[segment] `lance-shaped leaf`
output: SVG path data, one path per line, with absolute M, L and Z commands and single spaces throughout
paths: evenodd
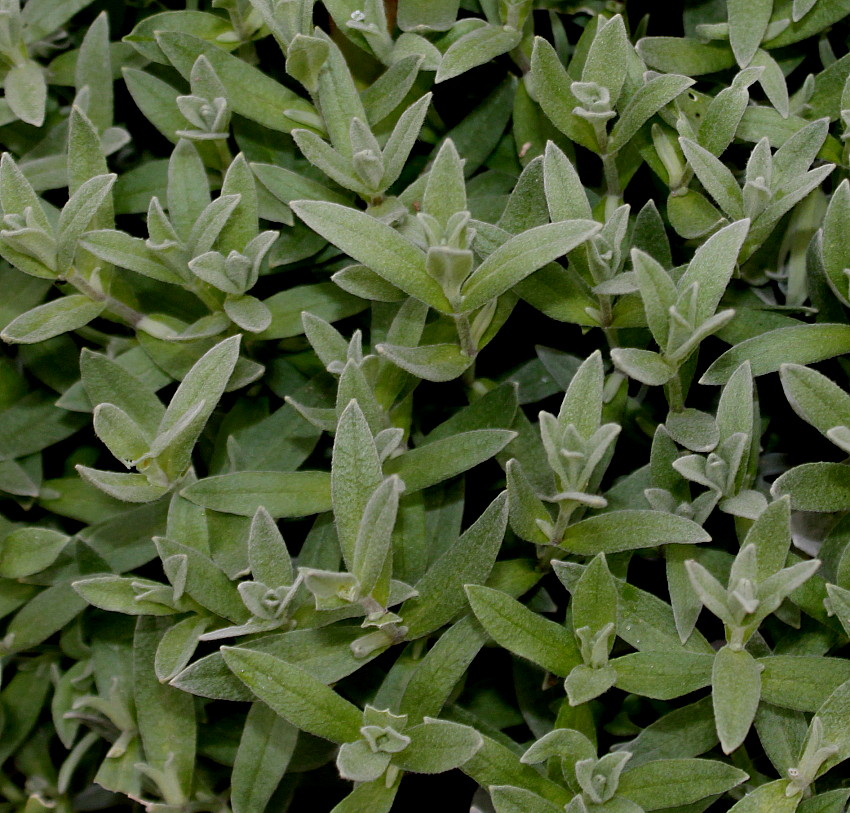
M 676 368 L 661 355 L 652 351 L 635 348 L 614 348 L 611 353 L 612 359 L 617 368 L 630 377 L 650 386 L 659 386 L 664 384 L 676 374 Z
M 711 680 L 713 705 L 718 736 L 724 753 L 729 754 L 742 744 L 750 728 L 756 713 L 761 693 L 761 666 L 746 649 L 736 650 L 727 645 L 720 650 L 715 657 Z
M 391 545 L 393 529 L 395 525 L 400 493 L 404 490 L 404 484 L 398 476 L 393 475 L 387 478 L 376 488 L 365 507 L 355 543 L 351 563 L 351 572 L 359 580 L 361 593 L 368 596 L 377 584 L 385 565 Z
M 405 735 L 410 737 L 410 744 L 392 759 L 393 763 L 403 770 L 419 773 L 440 773 L 459 767 L 473 757 L 483 744 L 483 737 L 472 727 L 448 721 L 425 717 L 423 723 L 405 730 Z
M 628 765 L 620 777 L 617 793 L 635 802 L 646 811 L 687 805 L 725 792 L 739 785 L 749 777 L 744 771 L 716 760 L 702 759 L 664 759 L 651 762 L 629 769 Z
M 558 676 L 565 677 L 581 660 L 574 638 L 566 628 L 531 611 L 522 604 L 501 591 L 482 586 L 467 585 L 465 589 L 473 612 L 489 635 L 501 646 L 518 655 L 527 659 Z
M 834 427 L 850 426 L 850 396 L 829 378 L 810 368 L 795 364 L 783 364 L 780 370 L 780 376 L 785 393 L 792 407 L 797 414 L 825 435 Z
M 771 330 L 745 340 L 728 350 L 712 363 L 700 380 L 701 384 L 724 384 L 743 362 L 750 361 L 753 377 L 777 371 L 784 363 L 810 364 L 850 352 L 850 325 L 819 323 L 815 324 L 804 324 Z
M 776 480 L 770 489 L 775 499 L 785 495 L 790 495 L 792 509 L 805 511 L 826 512 L 844 511 L 850 503 L 850 466 L 840 463 L 815 462 L 802 464 L 787 471 Z
M 705 189 L 729 217 L 736 218 L 743 217 L 744 207 L 743 195 L 737 181 L 730 170 L 723 162 L 702 146 L 682 136 L 680 143 L 685 157 Z
M 744 69 L 750 64 L 764 37 L 773 11 L 774 0 L 729 0 L 727 5 L 729 28 L 729 38 L 732 49 L 739 66 Z
M 0 576 L 9 579 L 22 578 L 39 572 L 52 564 L 68 543 L 70 537 L 57 531 L 46 528 L 32 526 L 17 529 L 8 534 L 0 545 Z
M 490 794 L 496 813 L 562 813 L 562 808 L 542 798 L 530 790 L 504 785 L 490 786 Z
M 353 742 L 359 739 L 362 722 L 362 712 L 308 672 L 295 665 L 265 652 L 222 646 L 221 652 L 228 667 L 255 695 L 278 714 L 302 730 L 337 743 Z
M 689 87 L 694 84 L 694 80 L 686 76 L 670 74 L 655 77 L 637 90 L 621 113 L 611 131 L 608 147 L 609 152 L 616 152 L 625 146 L 645 123 L 655 114 Z
M 105 303 L 93 300 L 83 294 L 71 294 L 41 305 L 20 315 L 9 323 L 0 334 L 0 338 L 9 343 L 24 344 L 37 343 L 83 327 L 102 313 L 105 308 Z
M 683 517 L 654 511 L 628 509 L 591 517 L 568 527 L 560 543 L 562 547 L 573 553 L 590 556 L 600 553 L 610 553 L 672 543 L 686 543 L 691 544 L 710 541 L 711 537 L 697 524 Z
M 514 29 L 500 26 L 485 26 L 473 30 L 453 43 L 443 56 L 435 78 L 437 83 L 453 78 L 500 55 L 509 51 L 518 45 L 522 38 L 522 33 Z
M 340 416 L 334 440 L 330 485 L 337 530 L 344 559 L 347 563 L 352 561 L 361 522 L 369 500 L 383 478 L 380 461 L 374 439 L 358 402 L 352 399 L 345 408 Z
M 205 478 L 183 489 L 180 494 L 196 504 L 217 511 L 251 518 L 261 505 L 275 518 L 311 515 L 331 510 L 331 477 L 327 472 L 317 471 L 277 472 L 255 472 L 245 471 Z
M 306 224 L 350 256 L 408 294 L 416 297 L 442 311 L 449 312 L 450 306 L 439 285 L 427 272 L 424 253 L 390 227 L 362 212 L 351 208 L 323 201 L 300 200 L 291 202 L 291 207 Z
M 38 63 L 32 60 L 26 59 L 15 64 L 10 68 L 4 79 L 5 100 L 15 115 L 26 123 L 36 127 L 41 127 L 44 121 L 47 92 L 47 86 L 42 68 Z
M 632 653 L 610 661 L 617 674 L 616 686 L 624 691 L 659 700 L 669 700 L 710 685 L 714 659 L 712 655 L 683 651 L 679 653 L 671 652 L 648 651 Z
M 407 493 L 412 493 L 462 473 L 494 456 L 516 437 L 516 433 L 509 430 L 493 429 L 481 429 L 462 433 L 441 439 L 409 451 L 388 461 L 384 467 L 385 474 L 397 474 L 405 484 Z
M 552 261 L 566 254 L 591 237 L 601 229 L 601 225 L 593 221 L 583 220 L 569 220 L 536 227 L 511 238 L 488 256 L 466 281 L 462 290 L 463 295 L 462 304 L 465 311 L 475 310 L 508 290 L 535 271 Z
M 418 596 L 407 600 L 399 612 L 408 627 L 408 638 L 413 639 L 423 636 L 449 622 L 466 604 L 465 585 L 483 583 L 490 574 L 507 525 L 507 494 L 502 492 L 471 527 L 465 531 L 429 569 L 416 586 Z
M 276 524 L 266 509 L 261 506 L 253 516 L 247 543 L 248 558 L 252 574 L 255 580 L 272 587 L 290 584 L 293 578 L 292 563 L 284 540 Z

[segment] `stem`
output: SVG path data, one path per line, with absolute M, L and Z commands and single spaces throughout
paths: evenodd
M 172 331 L 143 314 L 108 294 L 98 284 L 94 284 L 72 267 L 65 278 L 67 282 L 94 301 L 105 303 L 107 309 L 134 328 L 143 330 L 151 335 L 163 338 L 171 335 Z
M 678 372 L 668 381 L 666 386 L 668 403 L 671 411 L 677 412 L 684 410 L 684 398 L 680 376 Z
M 452 316 L 454 317 L 462 352 L 471 358 L 476 358 L 478 351 L 472 337 L 471 328 L 467 314 L 456 314 Z
M 616 153 L 610 153 L 606 151 L 601 155 L 608 196 L 609 199 L 614 199 L 619 200 L 622 192 L 619 176 L 616 165 Z

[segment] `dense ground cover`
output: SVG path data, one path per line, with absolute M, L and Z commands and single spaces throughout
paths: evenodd
M 850 467 L 850 319 L 849 0 L 693 0 L 682 4 L 549 0 L 230 0 L 180 3 L 0 0 L 0 291 L 0 811 L 150 810 L 154 813 L 407 810 L 423 800 L 444 810 L 507 813 L 699 813 L 842 813 L 850 797 Z

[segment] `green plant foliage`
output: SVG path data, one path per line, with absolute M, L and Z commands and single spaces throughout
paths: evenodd
M 160 813 L 391 813 L 436 804 L 448 813 L 844 813 L 850 800 L 850 72 L 849 0 L 705 0 L 677 3 L 546 0 L 196 0 L 184 3 L 0 0 L 0 813 L 102 810 Z

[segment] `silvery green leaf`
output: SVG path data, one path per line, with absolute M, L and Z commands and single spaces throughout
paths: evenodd
M 730 44 L 739 66 L 744 69 L 750 64 L 764 37 L 773 11 L 773 0 L 756 0 L 756 2 L 746 2 L 746 0 L 730 0 L 728 4 L 729 36 Z
M 572 591 L 572 622 L 575 629 L 588 627 L 592 633 L 597 633 L 608 625 L 617 626 L 617 590 L 612 576 L 608 568 L 604 553 L 599 553 L 589 563 Z M 608 653 L 613 642 L 613 638 L 609 642 Z
M 526 540 L 538 544 L 549 544 L 551 540 L 543 529 L 552 525 L 552 519 L 521 466 L 519 460 L 511 459 L 506 465 L 508 498 L 509 498 L 511 528 L 517 535 Z
M 745 796 L 730 808 L 731 813 L 792 813 L 797 810 L 800 802 L 799 795 L 794 793 L 789 794 L 787 791 L 791 790 L 789 780 L 785 779 L 779 779 L 759 786 Z
M 296 129 L 293 133 L 293 137 L 304 156 L 315 166 L 337 184 L 365 196 L 369 196 L 369 189 L 356 175 L 350 161 L 310 130 Z
M 153 434 L 159 425 L 165 410 L 153 391 L 147 387 L 134 375 L 114 360 L 85 348 L 80 354 L 80 365 L 83 385 L 92 404 L 111 403 L 122 409 L 148 433 Z
M 160 260 L 143 239 L 131 236 L 121 231 L 109 229 L 88 231 L 80 241 L 80 246 L 106 262 L 121 268 L 127 269 L 159 281 L 175 284 L 181 284 L 182 280 L 171 268 Z
M 290 42 L 287 50 L 286 67 L 287 73 L 298 81 L 311 93 L 315 93 L 318 87 L 318 76 L 327 58 L 329 47 L 327 41 L 316 37 L 306 36 L 298 32 Z
M 729 754 L 742 744 L 749 730 L 755 715 L 761 694 L 761 667 L 746 649 L 736 650 L 727 645 L 720 649 L 715 657 L 711 680 L 713 705 L 718 734 L 723 752 Z
M 679 139 L 684 154 L 693 170 L 705 189 L 729 217 L 738 219 L 744 216 L 744 202 L 742 193 L 738 183 L 727 166 L 712 154 L 709 150 L 686 138 Z
M 337 756 L 336 764 L 340 777 L 360 783 L 370 783 L 383 775 L 388 767 L 392 758 L 392 754 L 373 750 L 365 740 L 360 740 L 353 742 L 343 743 Z
M 571 670 L 564 683 L 570 706 L 578 706 L 596 698 L 603 694 L 615 685 L 617 674 L 615 668 L 609 665 L 597 668 L 593 668 L 583 664 L 578 664 Z
M 699 325 L 713 316 L 718 304 L 735 269 L 739 251 L 746 237 L 749 226 L 749 220 L 740 220 L 720 230 L 713 235 L 698 249 L 678 285 L 680 291 L 684 291 L 692 284 L 697 283 L 695 322 Z
M 133 644 L 133 699 L 136 711 L 136 722 L 144 750 L 147 765 L 154 770 L 167 771 L 175 786 L 171 791 L 185 796 L 189 794 L 194 774 L 197 732 L 193 698 L 185 693 L 158 681 L 153 666 L 157 647 L 170 624 L 167 619 L 141 617 L 137 620 Z
M 633 653 L 614 659 L 609 662 L 616 671 L 617 677 L 615 686 L 627 692 L 660 700 L 670 700 L 710 685 L 714 659 L 712 655 L 683 651 L 679 653 L 646 651 Z
M 618 793 L 640 805 L 646 811 L 691 804 L 700 800 L 723 793 L 739 785 L 749 777 L 741 770 L 718 760 L 702 759 L 662 759 L 632 767 L 628 764 L 620 777 Z
M 562 402 L 557 418 L 561 427 L 574 426 L 581 436 L 589 439 L 599 430 L 602 419 L 604 372 L 601 355 L 597 350 L 584 361 L 572 377 Z
M 105 304 L 80 294 L 64 296 L 28 311 L 11 321 L 0 333 L 0 337 L 8 343 L 25 344 L 37 343 L 83 327 L 99 315 L 105 308 Z
M 784 391 L 792 407 L 797 414 L 825 435 L 834 427 L 850 426 L 850 396 L 828 378 L 814 370 L 797 364 L 783 364 L 779 371 Z
M 495 499 L 475 523 L 464 532 L 429 569 L 416 586 L 419 596 L 406 600 L 399 612 L 408 627 L 408 638 L 413 639 L 423 636 L 449 622 L 466 604 L 465 585 L 483 583 L 490 574 L 507 525 L 507 501 L 505 492 Z
M 405 734 L 410 737 L 410 744 L 393 759 L 393 763 L 403 770 L 418 773 L 441 773 L 459 767 L 469 760 L 483 745 L 482 736 L 472 727 L 448 721 L 435 719 L 426 716 L 423 722 L 405 730 Z
M 150 440 L 139 426 L 121 408 L 109 403 L 96 405 L 93 414 L 93 423 L 95 432 L 99 438 L 107 447 L 113 455 L 129 468 L 136 461 L 150 450 Z
M 342 250 L 400 289 L 445 312 L 450 310 L 449 304 L 438 284 L 428 274 L 425 268 L 425 254 L 391 228 L 362 212 L 332 203 L 302 200 L 292 202 L 292 208 L 307 225 L 330 240 Z
M 265 807 L 286 771 L 298 740 L 298 729 L 277 714 L 263 702 L 254 702 L 249 711 L 236 753 L 231 780 L 232 784 L 230 802 L 234 813 L 248 813 Z
M 383 302 L 396 302 L 405 298 L 404 293 L 396 287 L 365 266 L 357 264 L 353 264 L 334 273 L 331 278 L 340 288 L 349 293 L 367 300 Z
M 711 540 L 709 535 L 695 523 L 682 517 L 643 510 L 625 510 L 596 516 L 583 520 L 568 527 L 561 542 L 561 546 L 572 552 L 584 555 L 594 555 L 598 553 L 608 553 L 670 543 L 697 543 Z
M 850 495 L 850 468 L 840 463 L 815 462 L 802 464 L 789 470 L 778 478 L 770 489 L 775 499 L 787 494 L 791 496 L 791 507 L 796 510 L 824 512 L 842 511 Z
M 119 473 L 94 469 L 78 464 L 76 468 L 82 478 L 110 496 L 121 501 L 136 503 L 151 502 L 163 496 L 169 491 L 168 487 L 163 485 L 151 484 L 146 476 L 142 474 Z
M 72 264 L 78 241 L 96 215 L 101 206 L 107 201 L 116 178 L 114 174 L 94 176 L 81 185 L 73 194 L 63 208 L 58 221 L 58 248 L 57 263 L 62 270 Z
M 174 615 L 195 607 L 194 603 L 184 597 L 178 602 L 173 602 L 173 591 L 166 585 L 140 578 L 123 577 L 114 575 L 93 576 L 77 580 L 72 583 L 74 589 L 87 603 L 107 611 L 135 615 Z
M 398 12 L 398 25 L 404 31 L 415 30 L 438 31 L 448 30 L 455 22 L 457 17 L 459 4 L 458 0 L 400 0 Z
M 399 782 L 397 781 L 387 787 L 385 779 L 380 778 L 372 782 L 364 782 L 359 784 L 341 801 L 332 809 L 331 813 L 358 813 L 363 810 L 368 810 L 372 813 L 389 813 L 396 795 L 399 788 Z
M 23 121 L 36 127 L 41 127 L 44 121 L 47 92 L 47 86 L 41 67 L 37 62 L 27 59 L 12 66 L 6 75 L 4 82 L 5 98 L 13 113 Z
M 297 173 L 289 169 L 270 164 L 252 162 L 251 167 L 255 175 L 266 188 L 279 200 L 287 204 L 293 200 L 306 199 L 318 199 L 345 205 L 350 202 L 345 195 L 326 186 L 311 178 Z
M 192 615 L 178 622 L 165 631 L 157 646 L 154 664 L 154 670 L 158 680 L 162 683 L 167 683 L 185 668 L 194 653 L 200 638 L 210 623 L 211 619 Z
M 611 131 L 608 147 L 610 152 L 616 152 L 625 146 L 639 130 L 644 123 L 693 84 L 694 80 L 686 76 L 668 74 L 655 77 L 637 90 L 620 114 Z
M 267 306 L 261 300 L 249 295 L 240 295 L 226 298 L 224 304 L 225 312 L 235 324 L 244 330 L 253 333 L 260 333 L 267 329 L 272 321 L 272 315 Z
M 383 479 L 380 462 L 373 437 L 359 404 L 353 399 L 345 408 L 339 418 L 334 441 L 332 467 L 330 479 L 335 519 L 344 560 L 349 563 L 353 557 L 361 521 L 370 497 Z
M 274 521 L 266 509 L 260 506 L 253 516 L 247 542 L 249 563 L 254 579 L 270 586 L 288 585 L 292 582 L 293 572 L 290 557 L 284 540 Z
M 656 352 L 634 348 L 615 348 L 610 355 L 616 367 L 628 376 L 651 386 L 657 386 L 667 383 L 676 373 L 676 369 Z
M 355 542 L 351 559 L 351 571 L 357 578 L 360 584 L 360 589 L 364 595 L 369 595 L 377 584 L 385 567 L 386 560 L 391 547 L 392 533 L 395 524 L 400 493 L 404 490 L 405 484 L 396 476 L 389 476 L 374 491 L 365 506 Z
M 758 49 L 750 62 L 750 66 L 764 68 L 758 80 L 768 99 L 779 114 L 785 119 L 789 114 L 789 96 L 784 74 L 782 68 L 766 50 Z
M 825 758 L 817 768 L 817 775 L 821 775 L 850 756 L 850 738 L 847 726 L 848 706 L 850 706 L 850 681 L 842 684 L 833 691 L 818 710 L 810 725 L 807 740 L 807 745 L 817 738 L 822 746 L 833 750 L 824 754 Z M 816 732 L 821 735 L 816 738 Z
M 809 712 L 817 711 L 830 695 L 850 678 L 850 668 L 845 659 L 813 655 L 773 655 L 757 659 L 763 667 L 762 678 L 762 696 L 765 701 L 781 707 Z M 827 585 L 827 592 L 831 595 L 830 588 L 836 585 Z
M 397 474 L 405 484 L 407 494 L 412 493 L 462 473 L 487 460 L 502 450 L 516 435 L 514 431 L 497 429 L 482 429 L 461 433 L 418 447 L 388 461 L 384 467 L 385 475 Z
M 567 629 L 534 613 L 503 592 L 482 586 L 466 585 L 466 593 L 473 611 L 485 630 L 496 642 L 510 651 L 535 663 L 553 674 L 564 677 L 580 662 L 580 656 L 573 637 Z
M 826 587 L 830 607 L 833 613 L 841 624 L 846 634 L 850 637 L 850 591 L 844 588 L 834 584 L 827 584 Z
M 382 343 L 375 346 L 378 352 L 402 369 L 425 380 L 438 382 L 449 381 L 457 378 L 474 363 L 474 358 L 465 354 L 458 345 L 449 343 L 416 347 L 406 347 Z
M 186 233 L 186 243 L 193 257 L 196 258 L 210 252 L 241 200 L 241 194 L 224 194 L 211 201 L 205 196 L 198 202 L 199 208 L 202 203 L 204 208 L 200 208 Z
M 227 53 L 216 44 L 210 43 L 189 34 L 178 32 L 161 31 L 154 34 L 156 43 L 174 67 L 188 80 L 198 56 L 204 55 L 225 87 L 228 100 L 234 112 L 273 130 L 289 133 L 297 122 L 287 114 L 315 114 L 313 106 L 293 92 L 252 65 Z
M 719 431 L 713 416 L 690 407 L 683 410 L 669 413 L 665 424 L 665 428 L 669 435 L 678 443 L 688 449 L 698 452 L 709 452 L 713 450 L 719 441 Z
M 724 384 L 743 362 L 750 361 L 753 377 L 777 371 L 786 363 L 810 364 L 843 354 L 850 350 L 850 327 L 840 324 L 818 323 L 787 327 L 771 330 L 739 343 L 728 350 L 713 362 L 699 381 L 703 384 Z
M 633 249 L 631 256 L 637 283 L 643 303 L 649 328 L 659 347 L 666 348 L 669 334 L 669 309 L 675 304 L 677 296 L 676 286 L 669 274 L 657 260 L 638 249 Z
M 531 791 L 506 785 L 490 786 L 490 794 L 496 813 L 561 813 L 561 808 L 542 798 Z
M 511 28 L 499 26 L 488 26 L 474 29 L 464 36 L 452 43 L 444 55 L 436 76 L 436 82 L 441 82 L 455 77 L 502 54 L 518 46 L 522 38 L 521 32 Z
M 359 709 L 302 668 L 265 652 L 231 647 L 222 647 L 221 652 L 228 667 L 258 698 L 295 726 L 316 736 L 343 743 L 359 740 L 362 716 Z
M 848 279 L 843 270 L 850 266 L 850 244 L 842 225 L 850 215 L 850 183 L 845 179 L 839 185 L 831 197 L 827 211 L 823 221 L 823 233 L 822 248 L 823 266 L 832 287 L 840 299 L 846 304 L 850 296 L 848 292 Z
M 631 48 L 622 15 L 616 15 L 598 26 L 587 53 L 581 75 L 582 82 L 594 82 L 608 89 L 612 108 L 616 106 L 628 72 Z
M 373 126 L 381 122 L 402 103 L 416 80 L 419 72 L 423 67 L 424 56 L 419 53 L 412 53 L 406 56 L 399 56 L 399 43 L 397 39 L 393 57 L 393 64 L 367 88 L 361 92 L 361 100 L 366 111 L 369 124 Z
M 750 66 L 741 71 L 734 79 L 731 86 L 723 88 L 718 94 L 711 99 L 699 129 L 698 142 L 715 156 L 721 155 L 732 141 L 749 102 L 749 86 L 757 80 L 763 69 Z
M 57 531 L 46 528 L 32 526 L 17 529 L 8 534 L 0 543 L 0 578 L 16 579 L 32 575 L 50 566 L 58 557 L 71 538 Z
M 383 150 L 383 158 L 385 169 L 381 182 L 381 186 L 386 189 L 396 181 L 401 173 L 420 132 L 424 120 L 431 102 L 431 94 L 426 94 L 406 109 L 399 118 Z
M 270 472 L 255 472 L 245 471 L 205 478 L 184 488 L 180 493 L 192 502 L 210 509 L 240 516 L 252 517 L 260 506 L 264 506 L 272 517 L 305 516 L 331 510 L 331 477 L 324 471 Z
M 506 291 L 538 269 L 572 250 L 587 240 L 600 230 L 600 224 L 584 220 L 574 220 L 548 224 L 531 229 L 511 238 L 487 257 L 468 279 L 463 287 L 463 308 L 467 311 L 474 310 Z
M 467 206 L 466 186 L 464 179 L 464 164 L 453 141 L 449 138 L 442 143 L 427 178 L 422 204 L 422 211 L 436 218 L 441 225 L 445 226 L 452 215 L 466 210 Z

